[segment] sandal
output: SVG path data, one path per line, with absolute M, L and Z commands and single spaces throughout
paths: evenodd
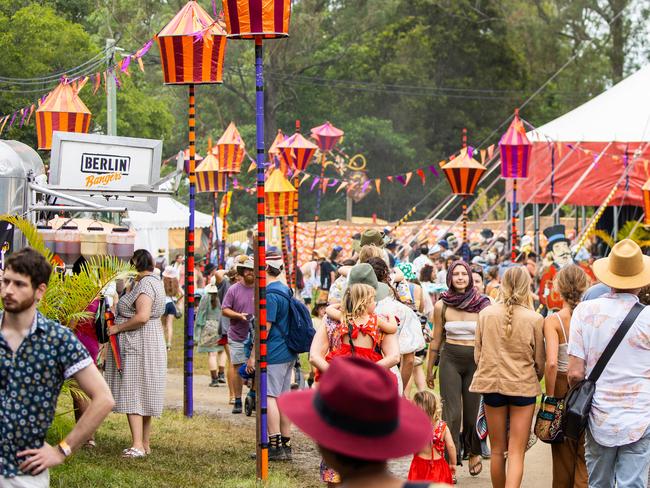
M 483 467 L 482 462 L 480 454 L 479 456 L 472 456 L 474 457 L 478 457 L 478 462 L 472 464 L 470 459 L 469 466 L 469 471 L 470 475 L 474 477 L 479 475 L 482 471 Z
M 124 458 L 142 458 L 146 457 L 146 453 L 141 450 L 136 448 L 130 447 L 132 448 L 125 449 L 122 454 L 123 459 Z

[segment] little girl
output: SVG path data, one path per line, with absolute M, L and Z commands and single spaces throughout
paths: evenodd
M 429 391 L 423 391 L 415 394 L 413 401 L 418 406 L 431 418 L 433 433 L 432 443 L 415 455 L 412 461 L 408 475 L 408 480 L 425 481 L 453 484 L 454 482 L 456 451 L 452 436 L 445 422 L 441 420 L 441 406 L 439 400 L 435 394 Z M 448 458 L 453 461 L 448 464 L 444 456 L 446 446 Z

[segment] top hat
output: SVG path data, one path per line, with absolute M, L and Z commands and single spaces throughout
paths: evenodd
M 570 245 L 570 240 L 566 237 L 565 232 L 565 226 L 561 224 L 557 224 L 546 228 L 543 232 L 547 239 L 547 252 L 551 251 L 554 243 L 561 242 L 565 242 Z
M 323 375 L 318 389 L 301 390 L 282 395 L 278 398 L 279 410 L 318 444 L 337 453 L 371 461 L 383 461 L 404 456 L 422 449 L 432 438 L 431 422 L 423 411 L 399 394 L 394 375 L 387 370 L 363 358 L 334 358 L 329 368 Z
M 598 280 L 612 288 L 623 290 L 629 290 L 643 287 L 650 284 L 650 257 L 643 255 L 639 246 L 633 241 L 629 239 L 624 239 L 614 245 L 608 257 L 599 259 L 593 263 L 593 271 Z

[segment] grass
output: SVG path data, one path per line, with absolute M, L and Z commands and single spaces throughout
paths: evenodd
M 103 423 L 96 436 L 97 445 L 95 449 L 83 449 L 75 453 L 66 463 L 51 470 L 51 487 L 75 488 L 80 487 L 110 488 L 195 487 L 245 488 L 257 486 L 255 480 L 255 462 L 249 458 L 249 453 L 254 452 L 254 434 L 249 427 L 237 425 L 199 414 L 188 420 L 179 412 L 165 411 L 161 419 L 154 420 L 152 455 L 144 459 L 121 459 L 121 450 L 130 445 L 129 429 L 124 415 L 111 414 Z M 300 487 L 316 487 L 320 485 L 315 475 L 306 473 L 295 463 L 275 463 L 271 465 L 269 487 L 285 488 Z M 73 427 L 73 415 L 58 416 L 48 435 L 48 442 L 57 443 L 63 434 Z M 61 410 L 69 409 L 69 400 L 61 399 Z

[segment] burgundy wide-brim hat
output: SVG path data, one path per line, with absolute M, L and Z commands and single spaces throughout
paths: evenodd
M 373 461 L 382 461 L 415 453 L 431 442 L 432 432 L 431 421 L 421 409 L 399 395 L 396 380 L 392 373 L 365 358 L 335 358 L 322 378 L 317 389 L 305 390 L 287 393 L 278 398 L 279 408 L 287 417 L 318 444 L 334 452 L 353 457 Z

